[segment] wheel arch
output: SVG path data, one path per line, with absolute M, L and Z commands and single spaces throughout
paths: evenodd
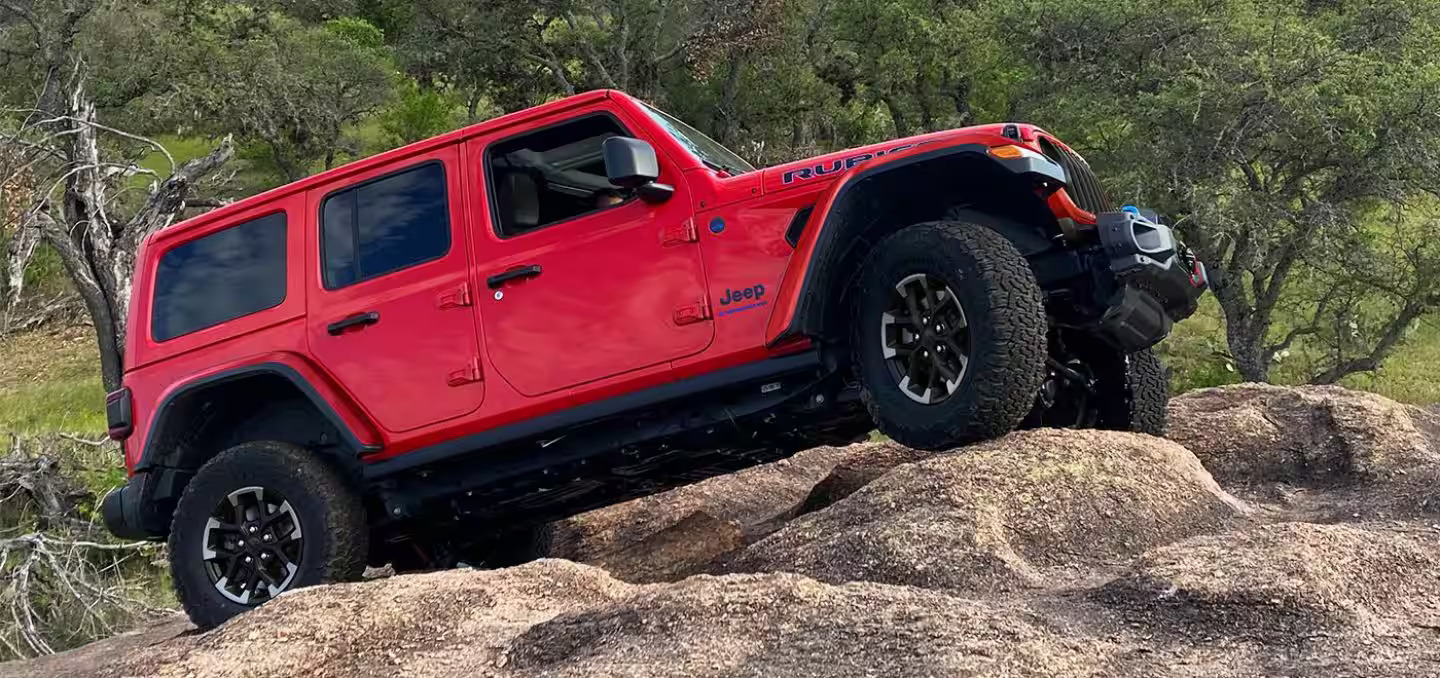
M 1004 235 L 1028 258 L 1050 250 L 1061 230 L 1047 203 L 1048 193 L 1064 186 L 1064 169 L 1038 154 L 1005 159 L 990 155 L 987 145 L 964 144 L 913 152 L 865 164 L 840 181 L 818 202 L 814 219 L 820 227 L 806 230 L 796 248 L 796 256 L 804 265 L 787 267 L 767 329 L 767 343 L 773 345 L 798 337 L 844 337 L 839 311 L 844 305 L 843 296 L 873 246 L 890 233 L 911 224 L 944 219 L 956 210 L 989 216 L 987 225 Z
M 192 475 L 207 461 L 224 450 L 246 442 L 270 440 L 294 444 L 329 458 L 351 477 L 358 479 L 361 474 L 359 455 L 381 449 L 378 445 L 365 443 L 313 383 L 295 367 L 279 362 L 267 362 L 236 367 L 194 379 L 171 391 L 159 402 L 134 471 L 150 476 L 142 501 L 147 505 L 149 532 L 159 533 Z

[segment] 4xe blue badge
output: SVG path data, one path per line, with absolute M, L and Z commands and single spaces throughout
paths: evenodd
M 733 308 L 724 309 L 719 312 L 718 316 L 724 316 L 761 307 L 767 305 L 768 301 L 764 300 L 766 289 L 763 284 L 758 284 L 751 287 L 736 289 L 727 288 L 719 303 L 723 306 L 738 305 Z

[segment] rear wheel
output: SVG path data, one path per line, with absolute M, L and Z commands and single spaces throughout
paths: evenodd
M 359 497 L 337 470 L 309 450 L 281 442 L 250 442 L 226 450 L 205 464 L 188 484 L 175 511 L 169 540 L 171 571 L 177 596 L 192 621 L 202 628 L 211 628 L 288 590 L 316 584 L 358 579 L 364 568 L 367 542 L 366 516 Z
M 1040 290 L 1026 260 L 1006 238 L 982 224 L 947 220 L 907 227 L 882 241 L 866 265 L 852 294 L 852 354 L 866 405 L 880 430 L 902 444 L 923 449 L 940 449 L 1002 435 L 1014 428 L 1030 409 L 1044 376 L 1047 323 Z
M 553 536 L 553 526 L 548 524 L 511 529 L 502 533 L 459 542 L 454 537 L 468 535 L 473 531 L 460 527 L 453 528 L 454 533 L 444 538 L 422 538 L 414 537 L 390 546 L 386 559 L 397 574 L 455 568 L 461 565 L 491 569 L 517 565 L 548 556 Z

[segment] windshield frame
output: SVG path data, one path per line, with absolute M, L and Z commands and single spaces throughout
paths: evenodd
M 708 167 L 725 172 L 733 176 L 755 172 L 759 169 L 737 154 L 683 121 L 644 102 L 639 102 L 641 107 L 651 119 L 683 147 Z

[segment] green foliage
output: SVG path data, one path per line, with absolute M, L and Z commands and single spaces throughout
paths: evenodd
M 380 125 L 385 142 L 397 146 L 425 139 L 455 129 L 462 124 L 463 108 L 452 93 L 438 88 L 422 88 L 413 82 L 408 82 L 395 101 L 379 115 Z
M 316 0 L 245 2 L 109 2 L 90 16 L 80 41 L 108 122 L 162 139 L 180 162 L 205 151 L 220 134 L 238 135 L 239 179 L 212 192 L 235 198 L 368 154 L 589 88 L 618 87 L 652 100 L 755 161 L 771 163 L 905 134 L 1019 118 L 1041 123 L 1084 153 L 1121 201 L 1156 207 L 1179 218 L 1179 228 L 1210 262 L 1218 296 L 1161 348 L 1183 388 L 1256 377 L 1285 381 L 1329 380 L 1347 369 L 1379 371 L 1345 381 L 1422 399 L 1427 391 L 1401 356 L 1426 356 L 1440 281 L 1440 241 L 1429 235 L 1440 210 L 1424 195 L 1440 182 L 1440 6 L 1428 0 L 1006 0 L 938 3 L 913 0 L 749 0 L 733 3 L 639 0 L 529 3 L 468 3 L 451 0 Z M 0 96 L 34 91 L 37 75 L 0 82 Z M 162 175 L 167 168 L 161 156 L 137 145 L 138 164 Z M 23 48 L 25 36 L 15 23 L 0 36 L 8 50 Z M 32 275 L 54 277 L 57 262 L 41 255 Z M 49 402 L 83 399 L 79 390 L 36 397 Z M 52 10 L 66 6 L 59 0 L 35 0 Z M 40 423 L 43 407 L 24 419 Z

